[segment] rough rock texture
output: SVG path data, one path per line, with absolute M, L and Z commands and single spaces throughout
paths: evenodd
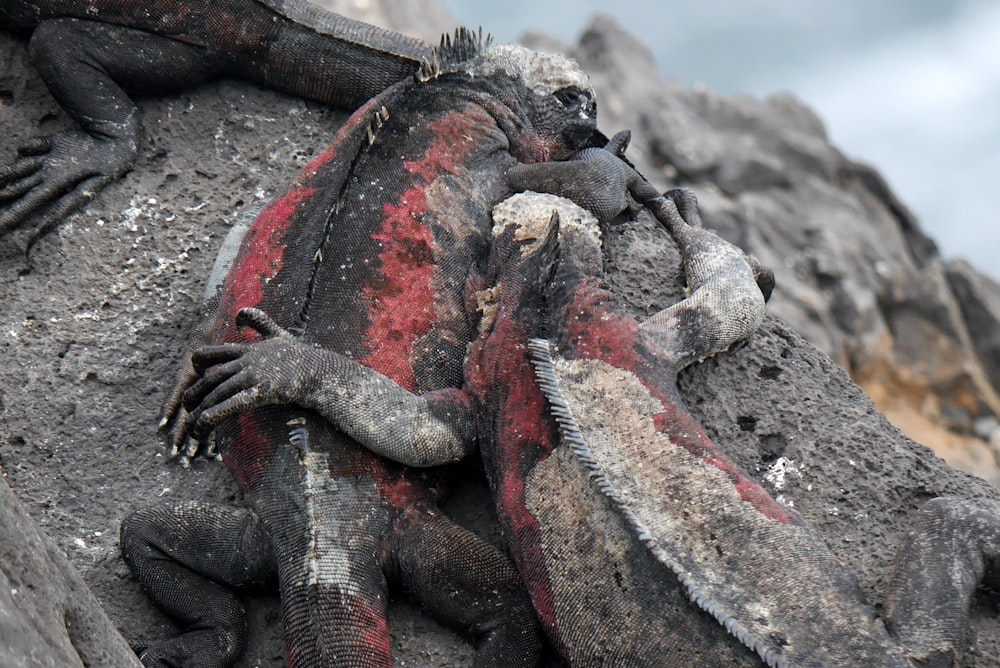
M 94 596 L 61 551 L 47 537 L 40 533 L 4 480 L 0 477 L 0 653 L 7 668 L 58 668 L 76 666 L 136 667 L 141 665 L 130 648 L 122 639 Z
M 969 350 L 986 359 L 997 343 L 971 322 L 996 322 L 996 292 L 971 269 L 943 272 L 932 245 L 874 172 L 850 162 L 827 143 L 819 118 L 788 96 L 763 101 L 724 97 L 659 80 L 645 50 L 611 23 L 601 20 L 573 50 L 595 78 L 605 131 L 633 127 L 633 151 L 650 177 L 665 185 L 669 177 L 696 189 L 709 223 L 775 268 L 779 282 L 764 329 L 749 344 L 682 374 L 682 389 L 689 406 L 728 453 L 820 528 L 837 556 L 858 572 L 869 598 L 880 602 L 896 545 L 911 513 L 925 500 L 946 492 L 996 503 L 1000 493 L 981 481 L 956 472 L 894 429 L 836 365 L 778 318 L 788 321 L 834 359 L 890 388 L 912 376 L 918 382 L 916 395 L 960 423 L 987 412 L 993 400 Z M 329 140 L 344 115 L 237 82 L 222 82 L 140 105 L 147 133 L 136 169 L 36 247 L 30 272 L 20 256 L 26 233 L 0 242 L 0 467 L 30 516 L 68 557 L 127 639 L 170 634 L 172 626 L 146 599 L 118 556 L 118 524 L 128 510 L 166 499 L 240 503 L 222 467 L 201 461 L 188 471 L 169 461 L 155 423 L 197 313 L 203 282 L 227 227 L 265 200 Z M 617 290 L 637 312 L 648 313 L 679 295 L 675 250 L 665 234 L 645 221 L 608 234 L 607 251 Z M 27 65 L 24 44 L 0 33 L 0 156 L 8 160 L 14 147 L 34 134 L 55 130 L 69 123 Z M 399 601 L 391 613 L 399 665 L 464 666 L 472 659 L 467 644 Z M 252 643 L 242 666 L 283 665 L 278 610 L 273 596 L 250 600 Z M 1000 631 L 993 600 L 978 601 L 967 666 L 1000 664 Z M 469 485 L 448 506 L 461 520 L 488 530 L 488 503 L 480 486 Z M 917 359 L 922 342 L 907 337 L 922 329 L 957 366 Z M 962 275 L 978 297 L 953 300 Z M 941 392 L 950 387 L 958 399 L 946 405 Z
M 968 327 L 972 345 L 987 376 L 997 382 L 1000 377 L 1000 284 L 979 272 L 967 262 L 959 260 L 947 262 L 945 268 L 947 278 L 952 291 L 958 300 L 963 317 Z
M 788 93 L 762 100 L 727 96 L 661 79 L 647 50 L 610 18 L 597 18 L 575 47 L 564 47 L 591 74 L 598 93 L 601 125 L 607 133 L 630 127 L 635 133 L 630 154 L 654 184 L 686 185 L 698 193 L 706 223 L 774 269 L 778 287 L 770 309 L 847 370 L 908 435 L 947 454 L 967 469 L 1000 484 L 995 452 L 973 436 L 975 426 L 1000 412 L 1000 374 L 997 364 L 1000 287 L 965 264 L 942 262 L 936 247 L 874 169 L 845 157 L 828 142 L 822 120 Z M 529 44 L 546 44 L 545 38 L 528 36 Z

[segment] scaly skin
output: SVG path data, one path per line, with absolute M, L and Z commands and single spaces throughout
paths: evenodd
M 775 501 L 715 445 L 685 409 L 674 382 L 683 367 L 725 349 L 756 330 L 764 311 L 754 269 L 739 250 L 701 228 L 693 196 L 679 191 L 645 203 L 669 229 L 681 248 L 689 296 L 640 324 L 618 307 L 605 287 L 597 221 L 573 204 L 536 195 L 513 197 L 493 210 L 498 236 L 487 282 L 491 303 L 482 338 L 474 344 L 467 369 L 470 390 L 481 396 L 489 438 L 484 440 L 484 460 L 495 462 L 492 474 L 501 516 L 512 526 L 513 553 L 527 579 L 544 624 L 556 632 L 572 665 L 733 665 L 736 642 L 700 646 L 705 639 L 675 617 L 667 619 L 647 607 L 641 626 L 606 629 L 588 612 L 590 600 L 617 599 L 611 609 L 636 611 L 646 600 L 630 580 L 672 584 L 691 600 L 689 623 L 724 628 L 771 666 L 952 666 L 960 656 L 969 604 L 977 584 L 993 577 L 1000 546 L 1000 514 L 956 499 L 937 499 L 923 507 L 902 549 L 890 587 L 884 624 L 863 597 L 855 577 L 836 561 L 819 535 L 791 509 Z M 612 572 L 617 576 L 580 585 L 579 572 Z M 555 419 L 559 434 L 536 413 L 541 402 Z M 526 380 L 532 362 L 537 369 L 538 387 Z M 628 533 L 624 550 L 617 532 Z M 639 561 L 637 551 L 656 561 Z M 549 340 L 529 338 L 543 331 Z
M 971 596 L 979 582 L 996 577 L 1000 527 L 997 510 L 973 508 L 962 500 L 942 498 L 929 502 L 915 518 L 900 553 L 881 620 L 863 598 L 854 576 L 834 559 L 822 540 L 794 511 L 773 499 L 718 449 L 685 409 L 674 386 L 677 371 L 751 334 L 762 318 L 763 297 L 758 284 L 770 284 L 738 250 L 680 217 L 697 223 L 696 207 L 690 196 L 654 197 L 645 202 L 670 229 L 683 252 L 690 296 L 640 324 L 620 310 L 604 286 L 598 221 L 568 201 L 532 194 L 511 198 L 494 209 L 496 241 L 469 303 L 477 314 L 480 335 L 469 348 L 460 405 L 473 404 L 480 446 L 505 537 L 548 635 L 569 665 L 662 666 L 951 666 L 958 660 Z M 274 361 L 246 346 L 237 356 L 263 378 Z M 278 362 L 287 369 L 301 366 L 294 353 Z M 409 448 L 427 457 L 425 444 L 412 437 Z M 607 164 L 603 156 L 580 160 L 588 165 Z M 646 197 L 646 187 L 636 185 L 631 192 Z
M 218 452 L 245 494 L 252 513 L 188 508 L 142 511 L 123 525 L 123 553 L 151 596 L 189 628 L 189 633 L 150 647 L 142 657 L 149 664 L 191 661 L 222 645 L 226 650 L 212 660 L 227 663 L 240 650 L 240 614 L 230 593 L 205 586 L 205 578 L 240 587 L 263 586 L 277 573 L 290 665 L 391 666 L 390 640 L 385 620 L 386 584 L 397 584 L 449 624 L 471 630 L 478 640 L 477 666 L 518 666 L 536 662 L 540 644 L 530 603 L 511 565 L 499 553 L 441 517 L 422 479 L 374 455 L 396 453 L 392 432 L 420 433 L 424 446 L 445 454 L 427 464 L 463 459 L 472 449 L 474 427 L 470 407 L 457 400 L 466 344 L 475 335 L 466 313 L 467 280 L 490 240 L 491 205 L 510 194 L 503 173 L 514 163 L 567 157 L 593 134 L 593 103 L 583 75 L 568 61 L 509 46 L 485 50 L 466 32 L 438 55 L 439 68 L 393 86 L 361 108 L 291 186 L 268 205 L 248 231 L 220 292 L 215 319 L 207 331 L 212 344 L 194 356 L 193 371 L 205 376 L 189 387 L 185 400 L 192 409 L 180 432 L 203 436 L 213 431 Z M 280 373 L 258 385 L 240 354 L 258 352 Z M 358 401 L 372 407 L 365 422 L 347 419 L 337 411 Z M 162 583 L 181 572 L 185 585 Z M 555 96 L 569 86 L 574 94 Z
M 279 347 L 293 343 L 331 353 L 337 368 L 352 359 L 405 392 L 427 392 L 422 404 L 430 448 L 446 444 L 444 460 L 454 460 L 469 451 L 469 410 L 454 406 L 450 385 L 460 382 L 462 352 L 471 335 L 464 302 L 467 269 L 488 243 L 489 208 L 510 192 L 501 175 L 511 164 L 561 159 L 601 138 L 594 128 L 594 100 L 584 74 L 563 59 L 500 46 L 479 58 L 477 42 L 466 34 L 434 54 L 424 44 L 319 12 L 300 2 L 178 2 L 152 8 L 132 2 L 0 2 L 4 26 L 33 31 L 30 51 L 55 96 L 81 128 L 34 141 L 0 175 L 0 234 L 37 217 L 36 238 L 130 167 L 140 135 L 135 108 L 125 91 L 152 93 L 173 90 L 217 76 L 238 76 L 329 103 L 351 107 L 389 87 L 359 112 L 336 140 L 254 224 L 219 297 L 217 318 L 205 328 L 214 343 L 253 341 L 257 336 L 235 322 L 243 307 L 265 309 L 249 322 Z M 150 591 L 191 632 L 146 649 L 146 663 L 230 663 L 239 652 L 245 631 L 239 602 L 219 584 L 247 587 L 281 584 L 290 663 L 382 665 L 389 661 L 384 612 L 386 578 L 396 581 L 448 621 L 480 633 L 482 663 L 527 664 L 538 648 L 533 628 L 505 561 L 439 518 L 422 483 L 356 446 L 394 420 L 405 430 L 414 411 L 394 409 L 355 433 L 331 430 L 328 423 L 296 405 L 254 410 L 244 397 L 216 411 L 185 417 L 176 392 L 170 404 L 180 423 L 176 446 L 190 427 L 199 437 L 217 426 L 219 450 L 255 511 L 236 513 L 192 506 L 139 512 L 123 523 L 123 554 Z M 181 377 L 181 391 L 193 380 L 193 366 Z M 441 545 L 454 546 L 447 564 L 442 564 Z M 210 354 L 198 358 L 199 370 L 214 363 Z M 334 602 L 316 592 L 339 590 Z M 441 591 L 463 594 L 441 602 Z

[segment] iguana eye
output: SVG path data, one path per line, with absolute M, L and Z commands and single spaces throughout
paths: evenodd
M 588 96 L 580 89 L 576 87 L 568 87 L 555 91 L 554 96 L 564 108 L 578 108 L 586 105 L 588 101 Z

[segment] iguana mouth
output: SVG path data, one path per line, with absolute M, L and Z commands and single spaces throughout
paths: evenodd
M 562 138 L 569 151 L 574 152 L 589 146 L 593 143 L 592 140 L 596 132 L 596 121 L 592 118 L 581 117 L 581 120 L 570 123 L 562 132 Z

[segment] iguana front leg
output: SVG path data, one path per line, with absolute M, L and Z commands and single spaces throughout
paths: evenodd
M 195 372 L 202 376 L 184 395 L 189 414 L 185 430 L 200 440 L 226 419 L 256 407 L 271 404 L 294 404 L 313 410 L 373 452 L 410 466 L 427 467 L 461 460 L 474 449 L 472 408 L 461 389 L 446 389 L 419 395 L 412 394 L 387 377 L 340 354 L 303 342 L 279 326 L 265 312 L 249 308 L 240 311 L 236 325 L 250 327 L 264 337 L 256 343 L 207 346 L 195 352 L 192 358 Z
M 694 194 L 685 190 L 673 190 L 646 203 L 660 222 L 664 224 L 681 249 L 688 296 L 680 302 L 655 314 L 639 325 L 644 337 L 673 359 L 678 369 L 722 351 L 755 332 L 764 320 L 765 296 L 759 284 L 761 273 L 740 249 L 702 227 Z
M 618 133 L 602 148 L 587 148 L 579 151 L 566 161 L 519 164 L 512 166 L 506 173 L 507 183 L 514 192 L 530 191 L 551 194 L 566 198 L 592 213 L 602 222 L 610 221 L 627 209 L 632 210 L 646 201 L 661 196 L 623 157 L 630 139 L 630 131 L 625 130 Z

